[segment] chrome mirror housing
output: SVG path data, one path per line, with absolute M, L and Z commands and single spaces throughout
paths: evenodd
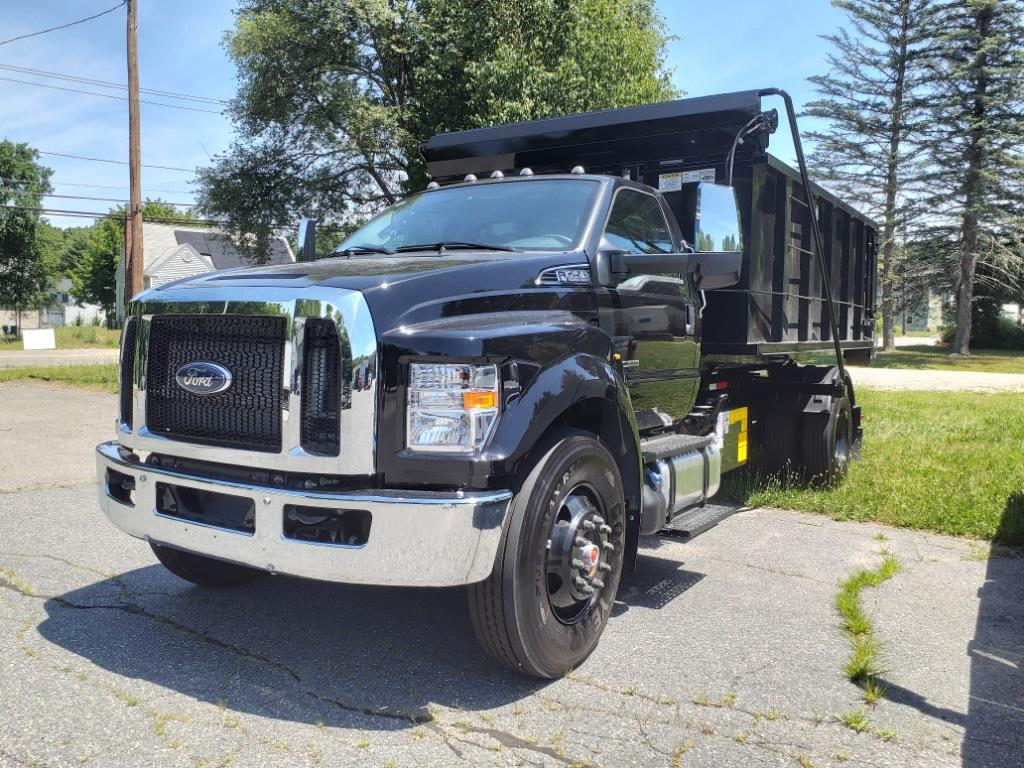
M 743 249 L 739 211 L 735 189 L 729 186 L 701 182 L 697 187 L 693 247 L 696 252 L 714 252 L 741 253 Z

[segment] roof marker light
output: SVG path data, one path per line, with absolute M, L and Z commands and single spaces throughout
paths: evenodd
M 468 174 L 464 177 L 464 181 L 467 182 L 472 183 L 477 181 L 477 176 L 471 173 L 469 174 Z
M 520 171 L 519 175 L 527 177 L 535 175 L 531 168 L 525 167 Z
M 440 188 L 440 184 L 436 181 L 432 181 L 427 185 L 426 189 L 429 191 L 435 190 Z
M 571 174 L 576 175 L 581 175 L 585 173 L 585 169 L 579 165 L 575 165 L 571 170 Z
M 490 179 L 500 179 L 504 178 L 504 173 L 500 170 L 494 170 L 490 175 Z

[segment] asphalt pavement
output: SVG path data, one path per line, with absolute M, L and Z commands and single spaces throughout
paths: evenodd
M 584 766 L 892 766 L 1024 767 L 1024 558 L 997 556 L 983 543 L 775 510 L 744 510 L 689 544 L 665 535 L 644 542 L 637 574 L 625 583 L 599 648 L 581 668 L 554 682 L 526 679 L 493 666 L 476 647 L 461 590 L 391 589 L 345 586 L 277 577 L 231 591 L 198 589 L 159 567 L 146 545 L 116 532 L 97 510 L 91 473 L 91 447 L 110 433 L 116 398 L 38 384 L 0 385 L 0 439 L 6 489 L 0 495 L 0 766 Z M 877 565 L 884 547 L 899 557 L 904 571 L 864 597 L 881 639 L 888 699 L 868 709 L 841 669 L 851 650 L 832 606 L 838 581 L 857 567 Z M 862 709 L 870 726 L 860 734 L 840 723 L 841 716 Z M 8 479 L 31 464 L 24 454 L 51 468 L 26 482 Z M 61 442 L 62 459 L 51 459 L 47 447 Z M 68 428 L 55 436 L 51 430 L 63 419 Z M 88 468 L 68 456 L 89 455 Z

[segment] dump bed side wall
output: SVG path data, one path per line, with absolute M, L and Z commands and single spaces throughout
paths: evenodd
M 816 259 L 808 206 L 797 172 L 771 157 L 768 162 L 738 163 L 733 176 L 740 204 L 744 239 L 744 264 L 740 282 L 731 288 L 709 291 L 703 319 L 703 353 L 714 355 L 771 355 L 832 348 L 832 340 L 821 272 Z M 875 282 L 877 235 L 874 223 L 822 190 L 816 190 L 825 260 L 829 268 L 841 343 L 844 348 L 872 348 L 874 341 Z M 642 181 L 656 188 L 660 187 L 679 219 L 685 237 L 692 242 L 694 226 L 681 215 L 695 186 L 685 183 L 679 191 L 667 190 L 664 177 L 674 169 L 659 168 L 642 174 Z M 714 168 L 717 182 L 724 182 L 724 165 Z M 711 168 L 701 169 L 709 178 Z

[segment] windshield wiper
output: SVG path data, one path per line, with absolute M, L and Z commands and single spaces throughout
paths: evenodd
M 432 250 L 437 251 L 439 255 L 450 249 L 471 249 L 510 252 L 519 252 L 519 249 L 509 246 L 494 244 L 479 243 L 460 241 L 441 241 L 434 243 L 430 243 L 402 246 L 394 249 L 393 253 L 398 253 L 423 250 Z
M 331 256 L 342 256 L 348 258 L 354 253 L 364 252 L 388 255 L 393 255 L 394 252 L 381 247 L 366 245 L 355 245 L 347 248 L 335 251 Z

